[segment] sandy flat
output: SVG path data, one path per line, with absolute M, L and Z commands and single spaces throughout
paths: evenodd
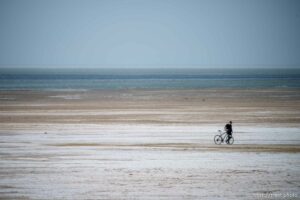
M 104 91 L 0 91 L 0 199 L 152 199 L 282 199 L 287 196 L 291 199 L 300 199 L 300 92 L 296 90 L 264 90 L 150 90 Z M 234 145 L 215 145 L 212 140 L 218 129 L 222 129 L 227 120 L 234 120 Z

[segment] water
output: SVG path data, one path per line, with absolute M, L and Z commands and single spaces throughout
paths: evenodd
M 73 69 L 67 68 L 53 69 L 10 69 L 0 69 L 0 90 L 75 90 L 82 89 L 86 90 L 99 89 L 107 90 L 112 89 L 192 89 L 215 88 L 229 88 L 240 89 L 263 88 L 300 88 L 300 69 L 91 69 Z

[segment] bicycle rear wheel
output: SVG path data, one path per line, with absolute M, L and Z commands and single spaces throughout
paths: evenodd
M 215 135 L 214 140 L 215 144 L 220 145 L 222 142 L 222 137 L 219 135 Z

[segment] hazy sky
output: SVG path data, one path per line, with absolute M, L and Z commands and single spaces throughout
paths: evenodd
M 300 65 L 300 0 L 294 0 L 0 0 L 0 66 L 4 67 L 13 65 L 18 66 L 110 66 L 206 66 L 292 66 L 296 67 Z

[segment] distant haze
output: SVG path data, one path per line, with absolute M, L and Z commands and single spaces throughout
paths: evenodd
M 299 68 L 300 64 L 300 1 L 296 0 L 25 0 L 0 0 L 0 68 L 13 66 L 22 67 L 58 67 L 62 66 L 89 67 L 155 67 L 159 66 L 168 67 L 260 67 L 292 67 Z

